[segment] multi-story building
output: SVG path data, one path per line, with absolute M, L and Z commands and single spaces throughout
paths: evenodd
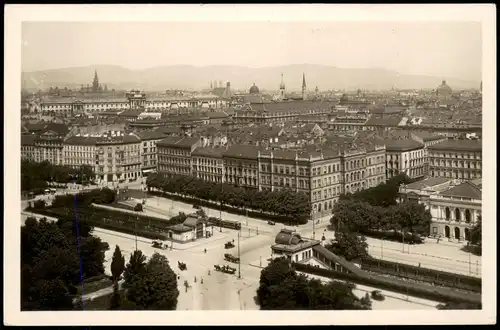
M 76 136 L 71 136 L 66 139 L 65 138 L 63 150 L 64 156 L 64 165 L 73 167 L 74 168 L 80 167 L 84 165 L 91 167 L 94 172 L 97 172 L 98 168 L 96 165 L 96 154 L 98 137 L 86 136 L 74 135 Z
M 456 179 L 436 177 L 401 186 L 399 190 L 402 197 L 415 200 L 424 205 L 430 212 L 432 216 L 430 231 L 431 236 L 439 236 L 460 241 L 469 240 L 470 231 L 475 224 L 481 214 L 482 204 L 482 193 L 480 179 L 461 183 Z
M 223 159 L 225 168 L 226 182 L 238 186 L 246 188 L 259 189 L 258 166 L 258 157 L 259 147 L 248 145 L 232 145 L 223 153 Z
M 482 140 L 448 140 L 428 147 L 429 161 L 429 169 L 431 177 L 441 177 L 458 179 L 463 180 L 472 180 L 482 177 Z
M 157 167 L 158 152 L 157 151 L 157 143 L 166 137 L 161 131 L 140 131 L 135 133 L 139 137 L 141 141 L 141 169 L 143 174 L 156 171 Z
M 35 137 L 34 142 L 34 155 L 33 159 L 37 162 L 47 161 L 55 165 L 63 165 L 64 162 L 63 155 L 64 138 L 65 138 L 67 132 L 63 133 L 48 129 L 43 132 Z
M 158 172 L 164 172 L 173 174 L 192 175 L 192 152 L 197 148 L 201 146 L 201 141 L 199 138 L 185 137 L 166 137 L 156 143 L 158 155 L 157 165 Z
M 342 179 L 343 193 L 354 193 L 358 191 L 362 190 L 366 188 L 366 168 L 367 164 L 366 157 L 366 149 L 356 149 L 354 150 L 347 150 L 342 153 Z
M 21 138 L 21 158 L 25 160 L 29 160 L 34 161 L 35 159 L 35 142 L 36 136 L 26 134 L 28 135 L 22 135 Z
M 386 181 L 386 146 L 378 146 L 376 145 L 371 147 L 367 148 L 365 162 L 366 166 L 365 170 L 365 186 L 363 187 L 369 188 L 374 187 Z
M 113 182 L 118 181 L 119 183 L 124 182 L 133 181 L 141 177 L 141 140 L 134 133 L 125 134 L 119 132 L 115 135 L 105 135 L 98 138 L 96 144 L 96 177 L 99 182 Z
M 225 182 L 225 169 L 223 159 L 223 154 L 226 149 L 218 147 L 217 148 L 205 147 L 201 147 L 195 149 L 192 153 L 192 172 L 195 177 L 211 182 L 220 183 Z
M 387 180 L 404 172 L 409 178 L 414 179 L 424 177 L 427 173 L 425 172 L 427 168 L 426 164 L 427 162 L 424 145 L 412 139 L 404 139 L 400 140 L 385 140 L 386 150 L 386 158 Z

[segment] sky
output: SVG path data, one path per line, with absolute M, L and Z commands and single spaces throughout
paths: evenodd
M 411 74 L 454 77 L 466 80 L 481 80 L 482 45 L 481 24 L 473 22 L 425 22 L 418 22 L 268 22 L 84 22 L 80 23 L 66 22 L 24 22 L 22 26 L 22 71 L 32 71 L 79 66 L 102 65 L 117 65 L 132 69 L 143 69 L 158 66 L 183 65 L 205 66 L 214 65 L 230 65 L 252 67 L 263 67 L 293 64 L 318 64 L 335 66 L 341 68 L 383 68 L 397 71 L 403 74 Z

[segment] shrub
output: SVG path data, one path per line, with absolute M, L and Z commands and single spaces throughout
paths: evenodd
M 378 301 L 382 301 L 386 299 L 385 298 L 381 292 L 382 291 L 376 290 L 375 290 L 371 292 L 371 298 Z

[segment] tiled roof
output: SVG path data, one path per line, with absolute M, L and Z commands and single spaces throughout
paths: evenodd
M 192 228 L 187 226 L 183 224 L 174 224 L 176 225 L 169 226 L 168 229 L 174 232 L 185 233 L 183 232 L 188 232 L 192 230 Z
M 191 147 L 199 141 L 199 139 L 198 138 L 190 137 L 167 137 L 162 140 L 158 142 L 157 143 L 158 146 L 170 146 L 187 147 Z
M 202 115 L 205 116 L 211 119 L 217 119 L 230 117 L 224 112 L 207 112 Z
M 161 126 L 159 127 L 155 130 L 164 134 L 172 134 L 176 133 L 180 134 L 184 132 L 183 131 L 180 127 L 174 126 L 176 127 L 166 126 Z
M 423 180 L 411 183 L 406 185 L 406 188 L 409 189 L 421 190 L 427 188 L 431 188 L 435 186 L 443 184 L 452 181 L 448 178 L 437 177 L 435 178 L 430 178 Z
M 427 132 L 415 132 L 411 134 L 413 134 L 421 139 L 425 142 L 433 141 L 443 139 L 443 136 L 437 135 Z
M 441 192 L 441 195 L 445 196 L 460 197 L 475 199 L 482 199 L 482 194 L 480 188 L 470 182 L 465 182 L 448 190 Z
M 21 135 L 21 145 L 25 146 L 34 145 L 35 143 L 36 136 L 34 135 Z
M 402 115 L 372 115 L 365 124 L 367 126 L 396 126 L 400 123 L 402 119 Z
M 386 146 L 386 150 L 389 151 L 408 151 L 417 149 L 425 147 L 424 146 L 424 145 L 414 140 L 410 139 L 402 139 L 400 140 L 385 140 L 384 142 Z
M 201 222 L 201 220 L 197 218 L 190 216 L 188 216 L 183 223 L 183 225 L 192 228 L 196 228 L 196 225 Z
M 249 159 L 253 159 L 257 160 L 259 148 L 255 146 L 251 145 L 246 145 L 236 144 L 231 146 L 225 151 L 223 156 L 225 157 L 238 158 Z
M 101 137 L 97 139 L 97 144 L 123 144 L 140 143 L 140 139 L 137 136 L 128 134 L 130 135 L 125 135 L 110 137 L 112 136 L 105 137 Z
M 216 148 L 204 147 L 200 147 L 195 149 L 192 153 L 193 156 L 214 157 L 212 158 L 221 158 L 223 154 L 226 150 L 225 148 Z
M 429 150 L 442 150 L 447 151 L 445 150 L 460 151 L 482 151 L 482 140 L 447 140 L 442 142 L 441 142 L 428 147 Z
M 275 102 L 259 104 L 252 104 L 251 106 L 252 110 L 260 111 L 265 112 L 300 112 L 308 110 L 320 110 L 331 111 L 334 105 L 334 102 L 328 101 L 305 101 L 301 100 L 299 101 L 291 101 Z
M 142 113 L 145 111 L 141 110 L 128 110 L 120 113 L 119 116 L 124 117 L 137 117 Z
M 100 138 L 93 137 L 73 136 L 72 136 L 65 140 L 65 144 L 68 145 L 88 145 L 86 146 L 92 145 L 96 145 L 99 139 Z
M 163 132 L 157 130 L 153 130 L 151 131 L 139 131 L 135 133 L 141 140 L 151 140 L 162 139 L 165 137 L 165 133 L 164 135 Z

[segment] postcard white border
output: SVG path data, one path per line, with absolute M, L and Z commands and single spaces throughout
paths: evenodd
M 5 5 L 5 22 L 4 135 L 4 151 L 5 177 L 4 192 L 4 323 L 8 325 L 212 325 L 231 324 L 254 325 L 264 324 L 273 325 L 285 324 L 308 325 L 343 325 L 366 324 L 380 325 L 409 324 L 496 324 L 496 126 L 496 40 L 495 35 L 496 27 L 495 6 L 490 4 L 456 5 L 279 5 Z M 483 228 L 484 243 L 482 268 L 483 280 L 483 310 L 477 311 L 307 311 L 282 312 L 244 311 L 100 312 L 20 312 L 20 228 L 18 219 L 20 212 L 19 194 L 20 188 L 20 117 L 21 55 L 21 21 L 86 21 L 311 21 L 482 21 L 483 57 L 483 134 L 484 138 L 483 157 Z

